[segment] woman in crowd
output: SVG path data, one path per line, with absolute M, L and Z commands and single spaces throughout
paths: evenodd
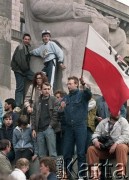
M 41 88 L 43 83 L 48 81 L 46 75 L 42 72 L 37 72 L 34 77 L 33 82 L 32 86 L 31 84 L 30 86 L 25 97 L 24 106 L 27 108 L 27 112 L 31 114 L 33 110 L 33 105 L 36 100 L 37 100 L 41 93 Z

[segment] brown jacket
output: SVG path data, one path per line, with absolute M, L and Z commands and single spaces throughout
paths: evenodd
M 58 126 L 57 116 L 58 114 L 58 104 L 56 98 L 53 96 L 49 96 L 48 105 L 49 103 L 49 108 L 50 118 L 51 120 L 49 126 L 50 124 L 55 131 L 56 131 L 56 129 Z M 34 103 L 34 106 L 33 111 L 31 116 L 31 120 L 32 130 L 35 130 L 37 133 L 38 129 L 38 125 L 41 111 L 41 104 L 42 96 L 40 96 L 39 100 Z

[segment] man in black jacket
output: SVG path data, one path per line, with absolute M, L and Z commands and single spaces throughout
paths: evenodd
M 16 83 L 15 98 L 17 107 L 21 107 L 22 103 L 23 103 L 23 99 L 25 83 L 26 78 L 32 81 L 34 74 L 30 69 L 30 56 L 29 49 L 31 38 L 32 37 L 28 34 L 24 34 L 23 37 L 23 42 L 16 48 L 12 58 L 11 65 L 12 69 L 14 72 L 15 77 L 16 81 Z
M 1 128 L 0 129 L 0 140 L 5 139 L 9 140 L 12 146 L 13 133 L 13 129 L 14 129 L 13 125 L 12 114 L 13 113 L 9 112 L 7 113 L 3 116 L 3 123 Z M 10 151 L 7 155 L 7 156 L 11 163 L 14 159 L 15 157 L 15 155 L 13 147 L 12 147 Z

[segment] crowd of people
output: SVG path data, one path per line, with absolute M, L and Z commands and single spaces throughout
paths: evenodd
M 65 178 L 70 179 L 74 179 L 72 173 L 72 158 L 76 153 L 77 159 L 78 179 L 88 179 L 88 175 L 93 179 L 102 179 L 102 169 L 99 165 L 101 161 L 116 155 L 116 160 L 119 165 L 117 168 L 117 175 L 124 177 L 126 175 L 127 155 L 129 151 L 128 145 L 129 143 L 129 125 L 126 119 L 127 115 L 127 109 L 126 104 L 123 104 L 117 116 L 113 117 L 103 96 L 94 96 L 90 87 L 84 82 L 83 78 L 78 79 L 76 76 L 69 77 L 67 83 L 68 93 L 61 90 L 56 90 L 54 84 L 56 83 L 55 78 L 56 69 L 58 64 L 62 69 L 66 68 L 63 63 L 63 51 L 55 42 L 51 41 L 51 34 L 49 30 L 44 30 L 42 33 L 43 44 L 38 48 L 30 51 L 29 49 L 31 37 L 29 34 L 24 34 L 23 41 L 16 49 L 12 59 L 11 66 L 15 76 L 16 84 L 15 99 L 11 98 L 5 99 L 4 106 L 0 103 L 0 170 L 1 176 L 5 177 L 9 179 L 22 180 L 28 179 L 33 180 L 41 180 L 46 179 L 51 180 L 55 180 L 59 177 L 56 174 L 56 160 L 58 156 L 63 157 L 64 165 Z M 34 74 L 30 69 L 30 55 L 41 56 L 44 61 L 44 69 Z M 29 167 L 30 163 L 34 163 L 38 159 L 40 168 L 39 168 L 38 172 L 29 173 Z M 84 166 L 88 162 L 89 166 L 89 175 L 84 170 Z M 29 80 L 30 85 L 26 91 L 26 84 Z M 111 143 L 107 142 L 111 139 Z

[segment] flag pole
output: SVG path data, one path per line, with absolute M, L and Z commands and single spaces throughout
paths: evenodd
M 83 68 L 84 60 L 86 55 L 85 54 L 85 49 L 84 52 L 83 61 L 82 65 L 81 78 L 82 80 L 83 78 Z M 88 23 L 88 31 L 86 40 L 85 44 L 86 46 L 87 42 L 89 31 L 89 27 L 90 25 Z
M 82 67 L 81 78 L 82 80 L 83 78 L 83 69 Z

